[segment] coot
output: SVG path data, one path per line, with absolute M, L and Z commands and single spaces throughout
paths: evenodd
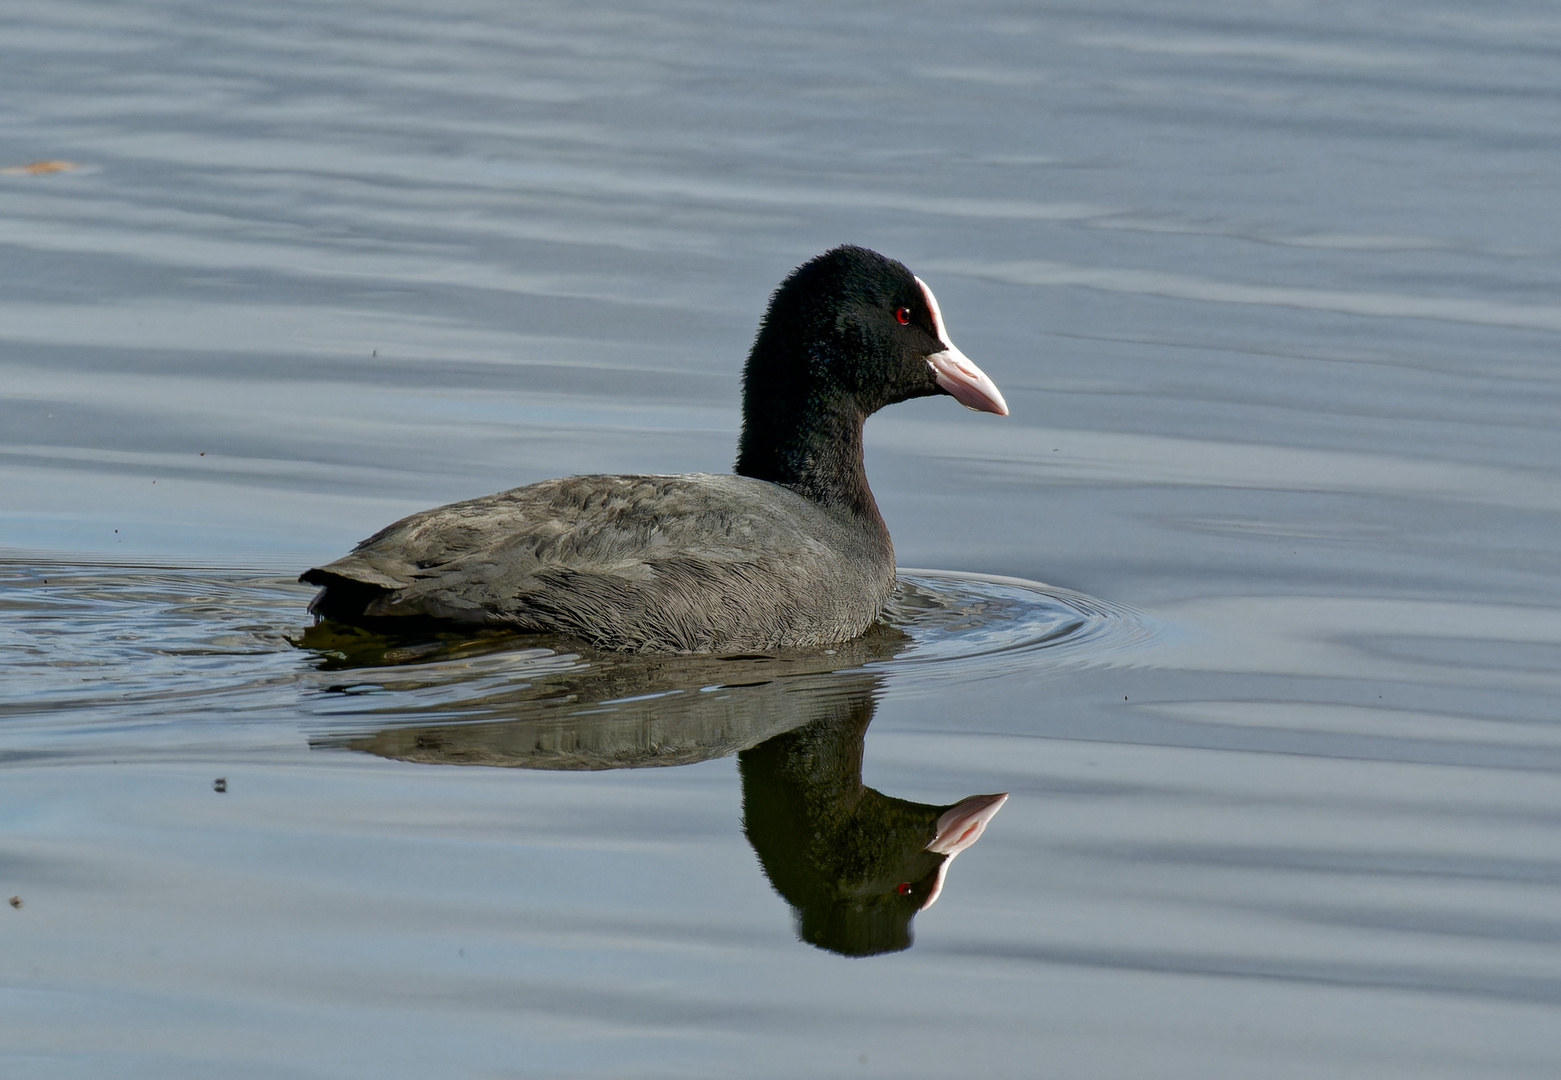
M 932 291 L 899 262 L 858 246 L 840 246 L 798 267 L 773 294 L 743 373 L 743 421 L 735 474 L 592 475 L 555 479 L 414 514 L 368 538 L 342 559 L 307 571 L 299 580 L 323 587 L 309 607 L 320 618 L 391 631 L 439 620 L 576 636 L 599 648 L 648 652 L 740 653 L 833 643 L 859 636 L 878 618 L 895 584 L 893 545 L 864 475 L 862 434 L 865 417 L 894 402 L 945 392 L 972 409 L 1007 415 L 1007 406 L 994 384 L 951 343 Z

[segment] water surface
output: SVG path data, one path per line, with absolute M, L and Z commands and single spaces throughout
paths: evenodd
M 660 6 L 372 3 L 53 2 L 7 8 L 0 167 L 61 160 L 76 168 L 0 176 L 0 897 L 0 1071 L 9 1076 L 824 1076 L 1551 1077 L 1561 1056 L 1561 377 L 1561 221 L 1555 214 L 1561 17 L 1539 4 L 1216 4 Z M 310 642 L 297 575 L 406 512 L 560 474 L 728 469 L 737 433 L 738 369 L 769 291 L 798 261 L 845 240 L 894 254 L 933 285 L 957 343 L 1001 385 L 1014 414 L 1000 421 L 933 399 L 894 407 L 868 424 L 868 470 L 904 567 L 921 567 L 887 629 L 841 654 L 645 667 L 544 642 L 397 643 Z M 783 867 L 745 809 L 792 784 L 808 755 L 845 761 L 824 785 L 880 809 L 853 821 L 880 838 L 976 792 L 1011 795 L 914 922 L 911 947 L 855 958 L 798 936 Z M 839 843 L 843 857 L 829 881 L 875 882 L 890 848 Z M 831 800 L 800 795 L 802 828 L 836 836 Z

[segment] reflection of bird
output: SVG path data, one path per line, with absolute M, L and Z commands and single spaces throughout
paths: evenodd
M 862 430 L 865 417 L 887 404 L 944 392 L 972 408 L 1006 415 L 1007 406 L 992 382 L 951 344 L 932 291 L 899 263 L 859 247 L 834 248 L 797 269 L 774 293 L 744 371 L 743 427 L 735 475 L 585 476 L 553 480 L 416 514 L 390 526 L 338 561 L 306 572 L 301 580 L 322 586 L 310 609 L 328 619 L 391 629 L 434 619 L 576 635 L 601 648 L 646 651 L 739 652 L 844 641 L 861 633 L 878 617 L 894 585 L 893 550 L 864 474 Z
M 811 944 L 846 955 L 863 956 L 909 948 L 912 917 L 938 899 L 952 857 L 975 842 L 1008 795 L 976 795 L 949 806 L 926 805 L 886 796 L 861 783 L 863 740 L 874 709 L 871 697 L 838 699 L 831 714 L 739 754 L 744 796 L 744 829 L 770 881 L 797 912 L 800 937 Z
M 593 770 L 681 765 L 729 755 L 832 712 L 838 699 L 867 699 L 878 676 L 859 666 L 892 657 L 910 638 L 893 628 L 879 623 L 860 637 L 828 649 L 784 651 L 769 657 L 668 656 L 581 651 L 573 656 L 534 656 L 537 666 L 512 663 L 502 687 L 481 697 L 459 696 L 422 705 L 416 713 L 433 723 L 394 723 L 395 707 L 377 717 L 385 726 L 369 732 L 332 734 L 311 739 L 311 745 L 347 747 L 402 760 L 452 764 L 474 764 L 557 770 Z M 428 676 L 411 669 L 414 685 L 423 686 Z M 366 719 L 376 715 L 364 709 L 352 715 Z
M 864 739 L 883 674 L 866 665 L 892 655 L 907 639 L 891 628 L 877 627 L 862 637 L 828 650 L 796 651 L 776 657 L 657 657 L 619 653 L 592 654 L 590 662 L 534 671 L 509 692 L 478 702 L 462 699 L 455 710 L 466 722 L 386 726 L 374 732 L 311 738 L 311 745 L 346 747 L 407 761 L 562 770 L 595 770 L 679 765 L 737 753 L 742 780 L 744 829 L 768 878 L 799 915 L 799 935 L 814 945 L 850 955 L 870 955 L 909 947 L 911 918 L 938 898 L 951 859 L 975 841 L 1008 796 L 979 794 L 945 807 L 887 797 L 861 783 Z

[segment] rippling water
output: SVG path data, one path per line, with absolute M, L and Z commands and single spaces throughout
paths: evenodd
M 702 737 L 700 720 L 717 719 L 722 741 L 685 747 L 638 747 L 643 756 L 599 761 L 485 761 L 479 763 L 577 767 L 676 764 L 726 755 L 805 720 L 806 710 L 774 705 L 758 689 L 782 688 L 787 698 L 849 682 L 863 669 L 906 690 L 948 690 L 979 679 L 1105 661 L 1118 652 L 1142 647 L 1156 635 L 1151 620 L 1118 605 L 1024 581 L 946 572 L 902 571 L 900 589 L 884 623 L 862 639 L 826 649 L 736 657 L 648 657 L 591 650 L 576 641 L 494 631 L 440 634 L 426 640 L 393 640 L 347 627 L 301 623 L 314 588 L 250 573 L 0 562 L 0 609 L 8 613 L 0 638 L 12 658 L 0 706 L 16 748 L 29 733 L 43 752 L 74 760 L 87 750 L 133 755 L 136 746 L 91 739 L 111 716 L 114 728 L 156 726 L 169 735 L 219 716 L 369 730 L 386 723 L 495 721 L 509 726 L 569 722 L 611 742 L 620 731 L 668 718 Z
M 1552 1077 L 1561 1061 L 1561 302 L 1559 17 L 1547 5 L 1110 3 L 1091 7 L 555 4 L 52 2 L 8 5 L 0 53 L 0 898 L 0 1072 L 8 1076 L 825 1076 Z M 736 439 L 737 370 L 769 291 L 800 260 L 847 239 L 900 257 L 935 288 L 955 339 L 1001 386 L 1014 412 L 1002 421 L 929 400 L 891 408 L 868 424 L 868 471 L 905 566 L 905 588 L 886 627 L 832 654 L 653 663 L 495 635 L 395 643 L 309 629 L 297 575 L 405 512 L 560 474 L 727 469 Z M 921 833 L 967 794 L 1011 795 L 920 914 Z M 821 894 L 848 896 L 867 914 L 819 923 Z

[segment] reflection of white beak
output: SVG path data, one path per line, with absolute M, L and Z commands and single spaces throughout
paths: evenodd
M 941 893 L 948 867 L 957 854 L 974 844 L 988 823 L 1006 801 L 1008 793 L 970 796 L 944 812 L 937 820 L 935 837 L 926 845 L 926 850 L 947 856 L 938 867 L 936 879 L 921 910 L 929 909 Z
M 920 278 L 916 278 L 932 316 L 937 337 L 944 348 L 928 356 L 927 361 L 934 371 L 937 384 L 968 408 L 1007 416 L 1009 410 L 1001 393 L 992 381 L 950 341 L 937 301 L 931 290 Z

